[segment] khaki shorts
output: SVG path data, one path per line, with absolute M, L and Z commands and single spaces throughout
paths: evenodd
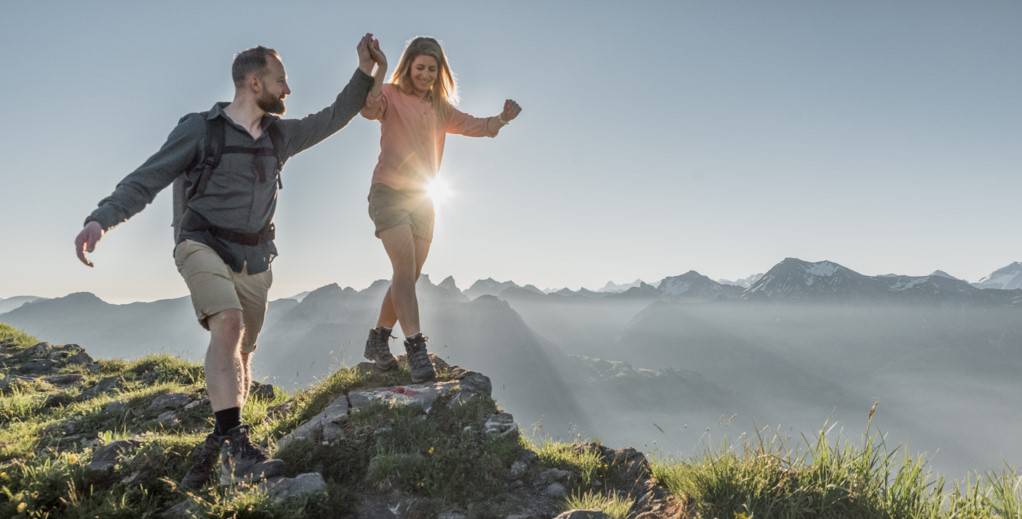
M 261 329 L 266 312 L 268 291 L 272 283 L 272 270 L 250 275 L 244 267 L 241 273 L 233 272 L 209 246 L 192 240 L 184 240 L 175 248 L 174 255 L 175 262 L 190 291 L 192 303 L 200 324 L 208 330 L 207 318 L 225 310 L 237 309 L 242 311 L 244 327 L 242 342 L 242 352 L 249 353 L 256 349 L 256 339 Z
M 406 224 L 410 226 L 413 235 L 431 242 L 433 235 L 435 214 L 432 201 L 425 191 L 400 191 L 380 183 L 374 183 L 371 187 L 368 198 L 369 204 L 369 215 L 375 226 L 375 234 L 378 238 L 380 233 L 391 228 Z

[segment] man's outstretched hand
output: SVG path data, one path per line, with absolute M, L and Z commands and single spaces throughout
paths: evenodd
M 97 243 L 103 237 L 104 231 L 99 223 L 95 221 L 89 221 L 83 228 L 75 239 L 75 248 L 78 259 L 84 264 L 89 267 L 94 267 L 93 263 L 86 257 L 86 252 L 90 253 L 94 251 Z
M 372 75 L 374 60 L 370 54 L 369 48 L 373 39 L 371 33 L 366 33 L 359 42 L 356 47 L 358 58 L 358 68 L 367 75 Z

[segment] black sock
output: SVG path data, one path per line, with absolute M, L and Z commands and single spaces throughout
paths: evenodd
M 214 433 L 218 435 L 223 435 L 228 431 L 237 426 L 240 425 L 240 407 L 234 407 L 215 412 L 215 417 L 216 423 Z
M 388 328 L 381 326 L 380 325 L 377 329 L 379 334 L 383 335 L 385 337 L 390 337 L 391 333 L 393 329 L 392 328 Z

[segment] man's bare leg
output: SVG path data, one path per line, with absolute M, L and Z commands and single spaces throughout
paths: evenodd
M 242 366 L 242 406 L 246 402 L 251 390 L 252 379 L 251 370 L 251 362 L 252 352 L 241 352 Z
M 235 309 L 230 309 L 218 313 L 208 318 L 208 325 L 211 332 L 211 338 L 205 360 L 205 371 L 208 394 L 213 412 L 242 406 L 244 401 L 243 384 L 244 369 L 240 349 L 240 341 L 243 331 L 242 311 Z

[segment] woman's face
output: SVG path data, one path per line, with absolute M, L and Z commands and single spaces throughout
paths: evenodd
M 413 59 L 411 66 L 410 73 L 414 90 L 419 95 L 424 95 L 431 90 L 438 73 L 438 64 L 436 59 L 432 56 L 420 54 Z

